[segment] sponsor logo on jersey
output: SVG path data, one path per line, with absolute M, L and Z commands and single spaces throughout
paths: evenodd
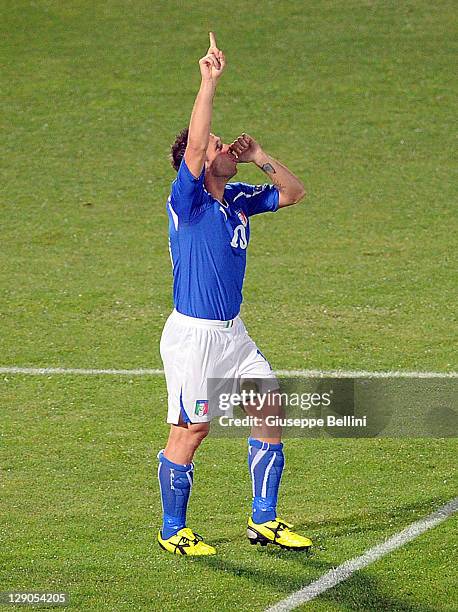
M 208 400 L 196 400 L 195 411 L 195 415 L 199 416 L 203 416 L 207 414 L 208 412 Z

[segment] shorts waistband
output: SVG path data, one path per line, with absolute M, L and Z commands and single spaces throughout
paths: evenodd
M 233 319 L 225 321 L 199 318 L 188 316 L 181 313 L 174 309 L 172 313 L 175 319 L 180 320 L 184 323 L 188 325 L 194 326 L 215 328 L 224 329 L 231 329 L 239 318 L 239 314 Z

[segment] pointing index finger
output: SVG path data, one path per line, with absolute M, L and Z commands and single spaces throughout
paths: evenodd
M 217 48 L 217 45 L 215 35 L 213 32 L 209 32 L 210 46 L 210 48 Z

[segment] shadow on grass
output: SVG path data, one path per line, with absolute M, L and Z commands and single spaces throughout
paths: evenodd
M 220 556 L 196 558 L 196 562 L 204 564 L 218 572 L 224 572 L 253 581 L 258 587 L 265 585 L 270 591 L 273 587 L 279 594 L 279 599 L 287 596 L 317 579 L 337 565 L 319 559 L 314 556 L 270 546 L 264 549 L 253 548 L 253 553 L 268 557 L 291 561 L 295 567 L 300 566 L 300 576 L 295 570 L 293 574 L 278 571 L 266 570 L 256 567 L 256 559 L 248 566 Z M 320 521 L 306 522 L 297 526 L 314 537 L 313 531 L 317 529 L 324 531 L 331 530 L 329 534 L 317 534 L 316 542 L 357 532 L 385 530 L 389 524 L 390 531 L 398 531 L 441 505 L 444 500 L 437 498 L 431 498 L 420 502 L 396 507 L 388 511 L 375 512 L 370 514 L 358 513 L 345 517 Z M 438 607 L 432 608 L 424 604 L 403 601 L 381 590 L 377 580 L 360 570 L 347 580 L 321 595 L 320 599 L 338 604 L 345 610 L 353 610 L 359 612 L 376 612 L 380 611 L 403 612 L 438 612 Z M 223 538 L 220 543 L 229 541 Z M 381 538 L 372 544 L 381 542 Z
M 379 612 L 383 611 L 398 612 L 439 612 L 439 608 L 419 603 L 404 601 L 383 591 L 375 578 L 360 570 L 347 580 L 319 596 L 320 602 L 327 601 L 340 605 L 342 610 L 362 612 Z M 303 564 L 309 571 L 302 573 L 300 578 L 284 572 L 260 569 L 253 566 L 242 566 L 230 560 L 214 557 L 200 558 L 197 562 L 202 563 L 215 570 L 253 581 L 257 589 L 261 589 L 265 585 L 268 590 L 274 588 L 279 592 L 278 600 L 282 599 L 312 582 L 335 567 L 333 564 L 316 560 L 301 553 L 296 553 L 288 551 L 280 551 L 283 557 L 288 556 L 298 564 Z M 301 606 L 305 611 L 308 607 L 313 611 L 313 602 Z M 303 574 L 309 574 L 307 579 Z M 271 605 L 276 602 L 272 600 Z
M 347 580 L 319 596 L 321 602 L 328 601 L 341 606 L 342 610 L 361 612 L 439 612 L 439 608 L 413 602 L 404 601 L 383 591 L 374 577 L 366 574 L 361 570 Z M 196 559 L 197 563 L 202 563 L 215 570 L 253 581 L 257 589 L 262 589 L 264 584 L 268 590 L 275 588 L 279 593 L 278 600 L 282 599 L 312 582 L 335 567 L 333 564 L 316 560 L 301 553 L 279 550 L 283 557 L 287 556 L 297 564 L 303 564 L 308 570 L 308 579 L 302 574 L 300 578 L 283 572 L 264 570 L 251 566 L 242 566 L 232 561 L 216 557 L 209 557 Z M 313 602 L 301 606 L 303 610 L 309 609 L 313 610 Z M 272 601 L 271 605 L 277 602 Z
M 320 597 L 320 601 L 328 601 L 334 604 L 340 604 L 343 610 L 359 612 L 377 612 L 381 611 L 396 612 L 440 612 L 441 608 L 437 607 L 432 607 L 423 603 L 415 602 L 409 602 L 396 597 L 382 590 L 377 581 L 373 576 L 369 576 L 363 571 L 359 571 L 346 581 L 324 593 Z M 306 609 L 307 604 L 304 604 L 303 609 Z M 421 597 L 421 591 L 417 594 Z M 312 602 L 309 607 L 313 606 Z
M 295 522 L 294 529 L 312 538 L 316 548 L 325 543 L 327 539 L 337 538 L 342 536 L 368 532 L 385 531 L 388 527 L 393 533 L 426 516 L 448 501 L 441 498 L 435 497 L 413 503 L 395 507 L 389 510 L 368 513 L 360 512 L 341 517 L 318 520 L 311 520 L 300 522 Z M 220 544 L 235 542 L 239 537 L 232 538 L 228 537 L 212 538 L 211 543 L 216 546 Z M 279 553 L 283 553 L 282 549 L 272 549 Z M 244 532 L 245 526 L 243 526 L 243 536 Z
M 314 521 L 297 522 L 294 528 L 310 532 L 313 539 L 313 532 L 319 531 L 322 535 L 317 538 L 322 542 L 329 538 L 333 538 L 360 533 L 390 530 L 394 532 L 405 527 L 429 514 L 448 501 L 438 497 L 394 507 L 388 510 L 366 513 L 360 512 L 337 518 L 332 518 Z

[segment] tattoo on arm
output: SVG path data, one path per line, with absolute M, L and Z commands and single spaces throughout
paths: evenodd
M 273 166 L 269 163 L 265 163 L 262 167 L 261 169 L 265 172 L 268 173 L 275 174 L 276 172 Z
M 274 167 L 268 162 L 267 162 L 261 166 L 261 169 L 266 173 L 271 174 L 269 175 L 275 175 L 276 171 Z M 274 177 L 272 176 L 271 179 L 273 183 L 278 189 L 279 191 L 283 191 L 285 189 L 284 185 L 283 185 L 279 182 L 278 177 Z

